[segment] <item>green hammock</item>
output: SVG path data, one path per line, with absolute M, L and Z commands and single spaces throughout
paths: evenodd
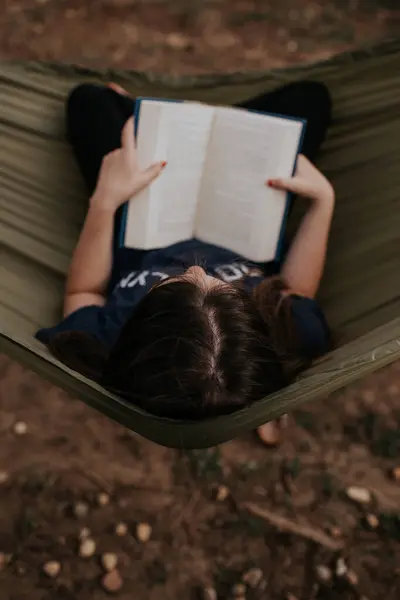
M 146 76 L 138 73 L 100 72 L 74 67 L 29 63 L 0 65 L 0 116 L 1 138 L 0 200 L 0 321 L 1 325 L 0 350 L 121 424 L 158 443 L 172 447 L 201 448 L 221 443 L 284 413 L 300 403 L 326 395 L 400 357 L 400 40 L 383 42 L 378 46 L 339 56 L 327 62 L 258 74 L 243 74 L 179 79 Z M 38 327 L 54 324 L 60 315 L 64 275 L 85 214 L 86 195 L 70 151 L 63 137 L 63 104 L 68 90 L 79 81 L 90 79 L 120 82 L 134 95 L 182 97 L 213 103 L 235 103 L 288 81 L 301 78 L 324 80 L 329 87 L 334 98 L 334 123 L 319 164 L 334 183 L 337 193 L 337 204 L 326 271 L 320 295 L 320 299 L 338 339 L 338 349 L 318 362 L 293 385 L 236 414 L 201 422 L 178 422 L 152 416 L 112 395 L 54 360 L 31 336 Z

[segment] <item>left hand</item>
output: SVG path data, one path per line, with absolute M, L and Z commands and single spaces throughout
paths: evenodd
M 132 198 L 149 185 L 158 177 L 165 166 L 166 162 L 159 162 L 152 165 L 143 170 L 139 167 L 135 142 L 133 117 L 128 120 L 123 129 L 121 139 L 121 147 L 107 154 L 103 159 L 95 192 L 90 203 L 98 207 L 115 212 L 121 205 Z
M 271 187 L 277 189 L 291 192 L 318 203 L 322 202 L 332 204 L 335 198 L 334 190 L 331 184 L 328 180 L 304 155 L 300 154 L 297 161 L 296 171 L 293 177 L 289 178 L 276 178 L 268 180 L 267 184 Z

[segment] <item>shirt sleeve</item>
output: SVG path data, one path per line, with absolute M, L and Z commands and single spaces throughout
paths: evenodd
M 330 351 L 332 347 L 332 342 L 331 333 L 325 317 L 321 309 L 316 301 L 310 298 L 293 295 L 291 297 L 292 303 L 291 305 L 292 315 L 299 334 L 300 340 L 301 350 L 305 357 L 309 359 L 314 359 Z
M 86 333 L 95 337 L 101 341 L 101 335 L 102 311 L 102 307 L 93 305 L 94 306 L 85 306 L 75 311 L 62 320 L 60 323 L 53 327 L 49 328 L 43 328 L 36 332 L 35 337 L 41 342 L 47 346 L 57 334 L 69 331 L 77 331 Z

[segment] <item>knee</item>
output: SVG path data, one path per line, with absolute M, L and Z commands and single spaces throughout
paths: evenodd
M 332 107 L 332 100 L 330 92 L 328 88 L 325 83 L 317 81 L 305 81 L 307 82 L 302 82 L 304 93 L 308 95 L 309 101 L 318 111 L 330 114 Z
M 325 83 L 318 81 L 308 81 L 306 83 L 310 92 L 323 101 L 330 102 L 331 100 L 331 95 L 329 89 Z
M 100 85 L 89 83 L 82 83 L 74 87 L 69 93 L 66 104 L 66 115 L 68 119 L 85 111 L 92 109 L 94 102 L 98 101 L 99 94 L 104 93 L 105 87 Z

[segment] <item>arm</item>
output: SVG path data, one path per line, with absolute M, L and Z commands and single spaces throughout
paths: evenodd
M 127 121 L 122 133 L 121 146 L 104 157 L 100 171 L 96 189 L 90 201 L 89 210 L 71 264 L 67 280 L 64 302 L 64 317 L 85 306 L 96 305 L 100 306 L 104 305 L 106 300 L 104 294 L 110 277 L 112 266 L 112 247 L 114 215 L 118 207 L 136 195 L 153 181 L 161 172 L 166 163 L 157 163 L 143 170 L 138 166 L 135 144 L 133 118 Z
M 110 278 L 112 263 L 112 246 L 114 215 L 113 211 L 101 209 L 92 199 L 81 234 L 72 259 L 67 279 L 64 303 L 64 316 L 67 316 L 82 306 L 93 305 L 103 305 L 105 301 L 104 293 Z
M 333 213 L 334 202 L 329 202 L 318 204 L 312 204 L 305 216 L 292 243 L 282 268 L 282 276 L 292 291 L 300 295 L 314 298 L 318 290 L 322 276 L 325 263 L 327 245 Z
M 271 186 L 298 194 L 309 199 L 311 203 L 309 208 L 301 223 L 297 233 L 292 243 L 282 267 L 282 277 L 289 287 L 291 292 L 296 294 L 314 298 L 318 290 L 324 269 L 327 246 L 334 208 L 334 192 L 330 183 L 304 156 L 300 155 L 295 176 L 287 180 L 272 180 L 267 183 Z

